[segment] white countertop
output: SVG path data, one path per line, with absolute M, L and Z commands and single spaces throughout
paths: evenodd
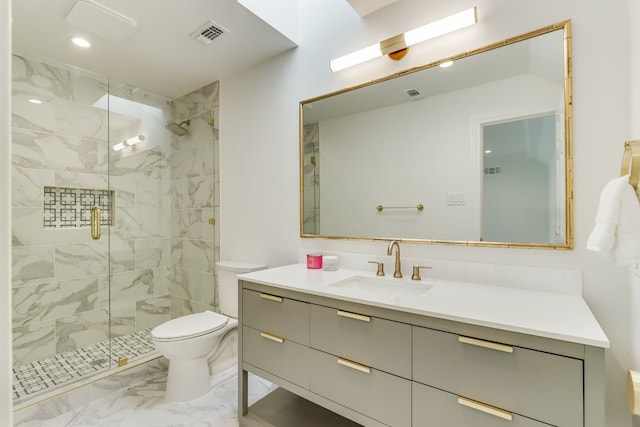
M 609 341 L 582 296 L 462 282 L 428 279 L 412 282 L 410 278 L 394 279 L 388 275 L 383 279 L 407 283 L 413 287 L 425 285 L 425 292 L 419 296 L 405 297 L 392 294 L 374 294 L 335 285 L 355 277 L 377 278 L 374 273 L 343 269 L 336 271 L 310 270 L 303 264 L 295 264 L 239 275 L 240 279 L 314 295 L 329 297 L 417 314 L 493 328 L 604 348 L 609 348 Z

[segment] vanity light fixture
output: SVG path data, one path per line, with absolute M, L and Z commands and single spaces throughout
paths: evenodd
M 145 140 L 145 139 L 144 135 L 138 135 L 133 137 L 119 143 L 113 146 L 113 150 L 115 151 L 119 151 L 129 146 L 132 146 L 140 142 Z
M 330 61 L 330 67 L 333 72 L 339 71 L 344 69 L 387 54 L 391 59 L 398 60 L 402 59 L 408 51 L 408 47 L 424 41 L 432 39 L 437 37 L 477 23 L 477 8 L 474 7 L 422 26 L 393 37 Z

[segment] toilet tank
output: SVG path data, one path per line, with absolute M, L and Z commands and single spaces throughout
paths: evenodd
M 254 271 L 266 269 L 267 265 L 236 261 L 221 261 L 216 263 L 218 282 L 218 302 L 221 313 L 234 318 L 238 318 L 238 296 L 237 275 Z

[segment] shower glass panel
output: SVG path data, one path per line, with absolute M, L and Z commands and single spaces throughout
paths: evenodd
M 108 92 L 108 82 L 98 77 L 14 55 L 12 63 L 13 71 L 12 98 L 13 117 L 12 126 L 12 260 L 14 399 L 35 395 L 110 367 L 110 347 L 109 306 L 104 294 L 108 286 L 109 262 L 109 225 L 103 224 L 102 238 L 94 240 L 91 235 L 92 207 L 103 199 L 106 204 L 109 192 L 108 165 L 109 117 L 106 109 L 97 107 L 93 104 Z
M 114 207 L 110 216 L 109 237 L 110 257 L 108 277 L 108 285 L 103 288 L 105 300 L 109 306 L 110 317 L 111 359 L 116 366 L 124 366 L 132 362 L 157 355 L 149 334 L 153 327 L 170 318 L 169 276 L 171 240 L 171 182 L 168 164 L 171 135 L 164 127 L 169 120 L 169 104 L 167 98 L 147 92 L 132 85 L 111 80 L 108 94 L 98 101 L 98 105 L 108 111 L 109 127 L 109 139 L 107 149 L 109 187 L 114 195 Z
M 126 84 L 110 83 L 107 79 L 63 66 L 57 66 L 13 55 L 12 192 L 13 237 L 12 246 L 14 400 L 25 401 L 96 374 L 154 354 L 149 329 L 169 317 L 168 276 L 170 234 L 167 155 L 170 137 L 164 126 L 167 121 L 168 104 L 166 98 L 152 95 Z M 113 148 L 126 140 L 120 151 Z
M 19 408 L 84 382 L 98 374 L 158 357 L 150 337 L 151 328 L 172 318 L 206 310 L 217 310 L 215 262 L 219 260 L 219 242 L 215 219 L 219 206 L 218 150 L 219 82 L 212 83 L 173 100 L 125 83 L 117 82 L 72 68 L 13 55 L 12 191 L 13 237 L 12 251 L 14 403 Z

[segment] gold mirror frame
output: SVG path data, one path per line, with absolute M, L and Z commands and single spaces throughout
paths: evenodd
M 384 77 L 320 96 L 301 101 L 299 105 L 299 138 L 300 150 L 299 154 L 300 176 L 300 237 L 362 241 L 389 241 L 396 240 L 409 243 L 440 244 L 481 247 L 522 248 L 564 250 L 570 250 L 574 249 L 573 204 L 573 136 L 572 85 L 572 48 L 571 21 L 567 20 L 555 24 L 473 50 L 462 53 L 421 66 L 412 68 Z M 565 193 L 566 203 L 565 208 L 566 240 L 564 244 L 554 243 L 502 242 L 445 240 L 377 237 L 355 237 L 308 234 L 304 234 L 304 132 L 303 109 L 305 105 L 323 99 L 355 90 L 409 74 L 435 67 L 442 63 L 450 60 L 455 61 L 532 38 L 559 30 L 564 30 L 564 73 L 565 77 L 564 92 L 565 170 Z

